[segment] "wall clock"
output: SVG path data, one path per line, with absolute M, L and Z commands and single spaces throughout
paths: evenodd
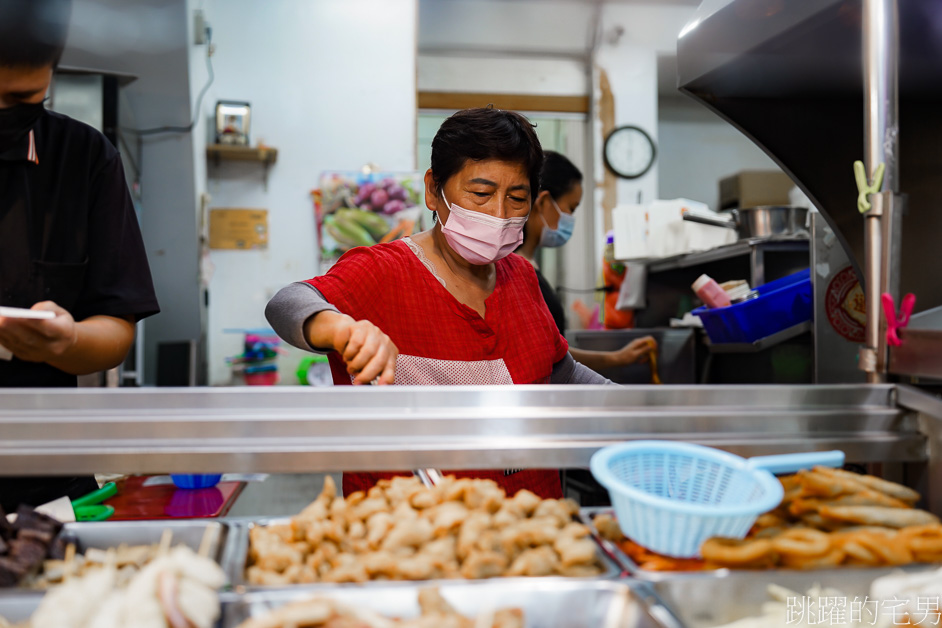
M 625 125 L 617 128 L 610 132 L 605 139 L 603 153 L 606 166 L 617 176 L 628 179 L 636 179 L 648 172 L 654 163 L 656 156 L 656 146 L 649 134 L 639 127 L 631 125 Z

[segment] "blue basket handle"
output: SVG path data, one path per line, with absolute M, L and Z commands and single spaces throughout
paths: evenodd
M 817 466 L 840 467 L 844 464 L 845 456 L 844 452 L 839 450 L 813 452 L 754 457 L 747 460 L 747 467 L 766 470 L 774 474 L 795 472 L 799 470 Z

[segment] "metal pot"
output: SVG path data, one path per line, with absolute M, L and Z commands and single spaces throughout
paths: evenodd
M 755 207 L 731 210 L 732 219 L 728 220 L 721 220 L 688 212 L 683 215 L 683 220 L 736 230 L 740 239 L 807 234 L 808 209 L 804 207 L 786 206 L 760 206 Z

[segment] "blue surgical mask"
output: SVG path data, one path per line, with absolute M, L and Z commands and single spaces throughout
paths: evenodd
M 564 245 L 570 238 L 574 230 L 575 220 L 573 214 L 563 213 L 554 199 L 550 195 L 549 198 L 559 214 L 558 224 L 556 229 L 551 229 L 546 225 L 543 226 L 540 242 L 540 247 L 558 247 Z

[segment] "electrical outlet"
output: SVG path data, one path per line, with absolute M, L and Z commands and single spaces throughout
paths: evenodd
M 206 25 L 204 13 L 201 9 L 196 9 L 194 12 L 194 25 L 195 45 L 202 45 L 206 43 Z

